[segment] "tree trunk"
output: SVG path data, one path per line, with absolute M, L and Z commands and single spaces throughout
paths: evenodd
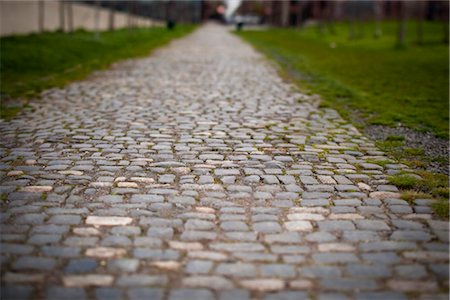
M 42 33 L 43 33 L 45 29 L 44 27 L 45 11 L 44 2 L 43 0 L 39 0 L 38 3 L 38 24 L 39 32 Z
M 332 2 L 328 2 L 327 5 L 327 26 L 330 33 L 330 34 L 335 35 L 336 33 L 334 25 L 335 11 L 336 7 L 336 3 Z
M 133 28 L 137 27 L 137 14 L 136 16 L 137 9 L 137 5 L 136 1 L 132 1 L 132 26 Z
M 297 19 L 297 23 L 298 27 L 302 28 L 303 14 L 303 4 L 302 2 L 298 2 L 298 6 Z
M 375 23 L 375 30 L 373 34 L 374 38 L 378 38 L 381 37 L 382 33 L 381 23 L 382 19 L 382 2 L 380 2 L 374 1 L 373 4 L 374 15 Z
M 112 2 L 112 7 L 110 7 L 109 14 L 109 30 L 112 31 L 115 29 L 115 2 Z
M 283 27 L 287 27 L 289 24 L 289 10 L 290 2 L 288 1 L 281 1 L 281 24 Z
M 424 5 L 423 1 L 419 1 L 418 0 L 416 10 L 417 8 L 417 44 L 421 45 L 422 43 L 423 45 L 423 27 L 424 15 L 423 11 Z
M 443 38 L 443 42 L 446 44 L 450 43 L 449 42 L 449 2 L 446 1 L 442 3 L 442 7 L 443 6 L 441 9 L 443 17 L 442 16 L 443 26 L 443 34 L 444 34 Z
M 65 29 L 65 1 L 59 1 L 59 15 L 60 29 L 63 33 Z
M 66 5 L 67 5 L 67 18 L 68 32 L 73 32 L 74 28 L 73 21 L 73 13 L 72 2 L 70 1 L 68 1 Z
M 176 21 L 176 16 L 174 13 L 176 3 L 174 1 L 170 0 L 168 0 L 166 6 L 166 25 L 167 29 L 171 30 L 174 29 Z
M 322 1 L 316 1 L 312 4 L 314 5 L 313 10 L 313 15 L 317 22 L 317 27 L 319 35 L 323 35 L 324 31 L 324 25 L 323 16 L 324 14 L 322 5 Z
M 349 40 L 353 40 L 356 38 L 355 27 L 355 10 L 354 3 L 349 3 L 349 20 L 348 18 L 349 24 Z
M 364 8 L 361 3 L 357 2 L 354 3 L 355 7 L 355 23 L 357 31 L 356 37 L 359 39 L 365 38 L 364 37 L 364 26 L 365 18 L 364 13 Z
M 398 25 L 397 42 L 397 46 L 402 47 L 405 45 L 406 25 L 406 14 L 405 5 L 403 1 L 399 1 L 398 4 L 398 9 L 399 7 L 398 14 Z
M 126 3 L 127 25 L 127 27 L 130 31 L 131 29 L 131 3 L 132 2 L 128 1 Z
M 94 36 L 96 40 L 99 40 L 100 36 L 99 30 L 100 14 L 100 4 L 98 0 L 95 3 L 95 15 L 94 13 L 95 31 Z

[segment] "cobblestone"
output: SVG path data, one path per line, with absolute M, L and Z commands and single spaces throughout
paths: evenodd
M 43 92 L 40 102 L 29 100 L 32 107 L 11 120 L 0 122 L 2 141 L 0 148 L 0 192 L 4 200 L 0 207 L 2 280 L 1 299 L 233 299 L 417 299 L 448 298 L 448 221 L 439 219 L 431 213 L 429 200 L 419 198 L 412 203 L 402 200 L 397 187 L 387 184 L 386 176 L 395 172 L 408 171 L 407 166 L 393 163 L 382 167 L 370 161 L 389 159 L 368 139 L 331 109 L 318 107 L 317 96 L 302 94 L 279 76 L 276 70 L 248 45 L 217 25 L 206 25 L 189 36 L 160 49 L 147 58 L 125 61 L 88 79 Z
M 61 300 L 80 299 L 87 299 L 87 296 L 85 290 L 81 288 L 67 288 L 56 286 L 52 286 L 48 288 L 46 295 L 46 299 L 53 300 Z
M 196 260 L 192 260 L 187 263 L 185 270 L 187 273 L 196 274 L 201 274 L 210 273 L 208 272 L 212 269 L 213 263 L 210 261 L 204 261 Z
M 67 266 L 65 267 L 64 272 L 67 273 L 83 273 L 90 272 L 96 269 L 98 265 L 95 259 L 83 258 L 81 259 L 76 259 L 70 260 Z
M 22 255 L 13 265 L 13 269 L 18 270 L 22 270 L 27 269 L 31 270 L 48 271 L 53 269 L 56 265 L 56 260 L 54 259 L 41 257 L 23 256 Z

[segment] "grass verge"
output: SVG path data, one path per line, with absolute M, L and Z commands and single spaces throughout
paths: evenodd
M 449 218 L 449 191 L 448 176 L 441 174 L 435 174 L 424 171 L 417 172 L 420 177 L 413 176 L 406 174 L 397 174 L 388 178 L 389 182 L 399 187 L 402 192 L 402 199 L 412 202 L 417 199 L 433 199 L 435 200 L 432 206 L 433 211 L 439 216 L 443 218 Z
M 348 25 L 340 23 L 334 26 L 335 34 L 326 34 L 320 35 L 314 27 L 303 29 L 271 29 L 264 31 L 245 31 L 237 33 L 271 58 L 278 62 L 288 74 L 305 91 L 320 94 L 323 99 L 323 104 L 338 110 L 342 115 L 361 126 L 372 124 L 396 126 L 400 123 L 408 127 L 421 131 L 430 131 L 440 137 L 448 138 L 449 100 L 449 68 L 448 45 L 441 43 L 442 35 L 442 23 L 425 23 L 424 30 L 426 39 L 422 45 L 415 45 L 413 35 L 407 41 L 407 46 L 402 48 L 395 47 L 396 24 L 392 22 L 382 23 L 384 35 L 377 40 L 367 33 L 374 32 L 374 24 L 365 24 L 366 38 L 348 40 Z M 409 28 L 415 25 L 409 23 Z
M 170 31 L 163 27 L 143 28 L 129 30 L 125 29 L 108 32 L 102 32 L 98 41 L 91 32 L 80 30 L 70 34 L 59 32 L 51 32 L 40 34 L 32 34 L 25 36 L 11 36 L 0 39 L 0 63 L 1 71 L 0 76 L 1 92 L 0 118 L 12 118 L 20 109 L 19 101 L 11 101 L 11 99 L 36 97 L 41 91 L 54 87 L 61 87 L 72 81 L 82 79 L 93 71 L 108 68 L 113 62 L 124 59 L 149 55 L 152 50 L 192 31 L 195 27 L 191 25 L 181 25 Z
M 424 154 L 422 149 L 412 148 L 408 148 L 404 146 L 404 139 L 397 136 L 389 136 L 383 141 L 378 141 L 376 144 L 379 149 L 385 152 L 398 163 L 405 164 L 413 170 L 414 174 L 401 172 L 395 175 L 388 177 L 388 181 L 398 187 L 402 194 L 401 198 L 412 203 L 417 199 L 431 199 L 435 200 L 431 207 L 435 214 L 442 218 L 449 219 L 449 176 L 440 173 L 430 172 L 425 170 L 427 164 L 432 163 L 432 159 Z M 393 162 L 382 160 L 380 161 L 370 161 L 382 166 Z M 446 161 L 448 166 L 448 157 Z

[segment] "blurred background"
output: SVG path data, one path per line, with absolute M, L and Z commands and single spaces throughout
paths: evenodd
M 270 25 L 288 27 L 286 26 L 296 27 L 309 24 L 309 22 L 313 21 L 324 24 L 328 22 L 348 20 L 369 21 L 374 21 L 388 19 L 408 18 L 428 20 L 437 20 L 448 21 L 449 1 L 391 1 L 373 0 L 347 1 L 343 0 L 325 1 L 305 1 L 301 0 L 283 1 L 267 1 L 250 0 L 246 1 L 228 1 L 237 3 L 237 10 L 230 15 L 229 20 L 243 19 L 247 22 L 251 22 Z
M 0 2 L 1 21 L 0 36 L 58 30 L 69 32 L 81 28 L 89 30 L 109 30 L 127 27 L 155 26 L 162 25 L 169 21 L 177 23 L 199 23 L 210 20 L 231 24 L 240 24 L 244 26 L 259 25 L 286 27 L 302 27 L 316 24 L 323 30 L 333 30 L 332 26 L 335 21 L 350 21 L 354 26 L 354 39 L 358 36 L 357 28 L 358 23 L 371 21 L 378 22 L 380 26 L 377 30 L 376 35 L 382 34 L 381 25 L 382 20 L 405 20 L 412 19 L 420 21 L 440 21 L 444 24 L 448 23 L 449 13 L 449 2 L 428 0 L 414 1 L 387 1 L 375 0 L 347 1 L 343 0 L 323 1 L 288 0 L 284 1 L 256 0 L 225 0 L 221 1 L 213 0 L 185 0 L 181 1 L 165 0 L 92 1 L 72 0 L 59 1 L 54 0 L 14 1 L 4 0 Z M 449 27 L 443 25 L 443 30 Z M 448 36 L 448 31 L 442 34 Z

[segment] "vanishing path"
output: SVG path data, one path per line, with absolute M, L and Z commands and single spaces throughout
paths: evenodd
M 212 299 L 404 299 L 408 298 L 447 299 L 448 279 L 448 222 L 433 220 L 429 200 L 417 200 L 413 205 L 399 199 L 396 187 L 386 184 L 386 176 L 407 169 L 404 165 L 387 164 L 383 167 L 369 162 L 387 159 L 372 143 L 331 109 L 319 109 L 315 99 L 299 93 L 279 77 L 275 69 L 250 47 L 221 27 L 209 25 L 144 59 L 125 62 L 86 81 L 73 84 L 62 90 L 51 90 L 28 111 L 10 122 L 1 122 L 1 224 L 2 299 Z

